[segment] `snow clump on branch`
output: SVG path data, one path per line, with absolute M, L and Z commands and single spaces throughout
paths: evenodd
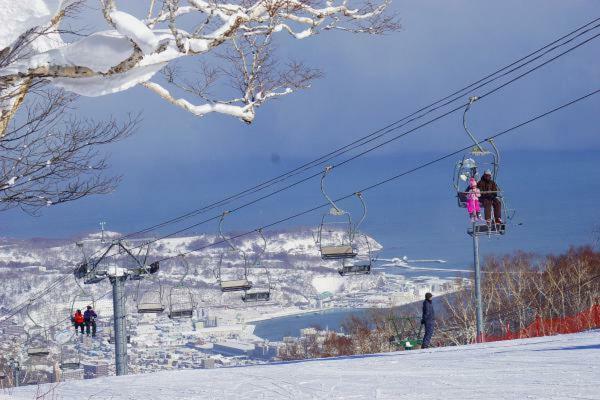
M 312 80 L 320 77 L 321 73 L 298 62 L 291 62 L 281 65 L 274 58 L 273 34 L 283 32 L 296 39 L 305 39 L 324 31 L 337 29 L 356 33 L 381 34 L 398 28 L 395 16 L 385 14 L 390 0 L 375 5 L 366 0 L 352 7 L 344 0 L 337 4 L 330 0 L 310 2 L 303 0 L 260 0 L 231 3 L 208 2 L 203 0 L 162 0 L 162 7 L 155 7 L 155 0 L 148 0 L 149 9 L 144 18 L 117 8 L 117 0 L 100 0 L 102 15 L 109 29 L 64 43 L 61 24 L 65 16 L 86 0 L 0 0 L 0 86 L 1 98 L 0 137 L 30 88 L 37 81 L 44 81 L 81 95 L 100 96 L 125 90 L 140 84 L 166 101 L 198 116 L 216 112 L 236 117 L 248 123 L 253 121 L 256 109 L 267 101 L 309 87 Z M 193 79 L 181 77 L 174 63 L 177 59 L 205 56 L 215 53 L 220 62 L 215 66 L 193 70 Z M 237 93 L 213 95 L 211 89 L 223 77 Z M 172 90 L 202 100 L 200 105 L 181 97 Z M 163 68 L 162 80 L 153 78 Z M 224 49 L 216 54 L 215 49 Z

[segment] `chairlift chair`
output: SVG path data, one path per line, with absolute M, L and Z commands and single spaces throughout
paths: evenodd
M 360 254 L 357 259 L 346 260 L 342 260 L 342 266 L 338 269 L 338 273 L 342 276 L 359 275 L 365 275 L 370 274 L 372 265 L 372 255 L 370 242 L 367 236 L 363 234 L 361 235 L 364 239 L 366 243 L 367 248 L 367 252 L 366 256 Z
M 47 327 L 45 327 L 38 323 L 33 317 L 30 308 L 31 302 L 26 306 L 26 315 L 30 320 L 37 328 L 34 329 L 34 334 L 27 333 L 27 340 L 26 344 L 27 348 L 27 355 L 31 357 L 41 357 L 46 356 L 50 354 L 50 343 L 48 337 Z
M 271 281 L 270 274 L 266 266 L 261 265 L 260 258 L 265 254 L 267 246 L 267 240 L 260 228 L 258 232 L 263 241 L 263 247 L 261 252 L 256 255 L 253 265 L 253 270 L 260 269 L 264 269 L 265 282 L 257 284 L 255 283 L 253 288 L 245 291 L 241 298 L 245 303 L 260 302 L 268 302 L 271 298 Z
M 244 264 L 243 271 L 243 276 L 238 276 L 237 279 L 224 279 L 223 274 L 223 253 L 220 257 L 215 274 L 222 292 L 248 291 L 252 288 L 253 284 L 248 278 L 248 263 L 246 253 L 237 249 L 231 241 L 223 234 L 222 225 L 225 217 L 229 212 L 225 211 L 221 216 L 219 223 L 219 234 L 228 245 L 232 253 L 241 254 Z
M 81 357 L 79 352 L 74 352 L 68 349 L 65 349 L 65 345 L 61 349 L 60 363 L 59 364 L 61 370 L 66 370 L 77 369 L 80 367 L 81 363 L 80 364 Z
M 342 260 L 342 266 L 338 269 L 338 273 L 342 276 L 357 275 L 363 275 L 370 274 L 372 263 L 373 256 L 372 258 L 371 244 L 368 237 L 364 234 L 358 235 L 358 229 L 366 217 L 367 212 L 366 203 L 365 203 L 361 193 L 356 193 L 356 195 L 360 201 L 363 209 L 363 214 L 359 222 L 354 229 L 355 230 L 354 237 L 360 237 L 364 239 L 367 249 L 367 253 L 358 254 L 356 258 L 347 260 L 346 259 Z M 358 246 L 355 238 L 355 244 Z
M 193 296 L 189 288 L 182 286 L 176 286 L 171 289 L 169 296 L 169 312 L 168 316 L 172 319 L 185 318 L 190 318 L 193 316 L 194 306 Z
M 345 226 L 351 226 L 350 216 L 346 215 L 348 222 L 341 222 L 343 223 L 333 222 L 327 223 L 324 215 L 318 232 L 318 242 L 322 260 L 340 260 L 357 257 L 357 253 L 349 240 L 350 234 L 343 234 L 341 241 L 337 240 L 336 234 L 338 231 L 334 229 L 334 224 L 342 224 Z
M 325 179 L 333 167 L 328 165 L 321 176 L 320 187 L 323 195 L 327 201 L 331 204 L 331 208 L 322 216 L 321 223 L 318 230 L 316 239 L 322 260 L 342 260 L 356 257 L 358 253 L 353 245 L 353 239 L 356 229 L 353 225 L 350 214 L 338 207 L 325 191 Z
M 34 357 L 41 356 L 47 356 L 50 354 L 50 350 L 46 347 L 28 347 L 27 352 L 28 356 Z
M 371 261 L 364 261 L 356 262 L 348 264 L 344 263 L 340 269 L 338 269 L 338 273 L 342 276 L 355 275 L 363 275 L 370 274 L 371 268 Z
M 238 280 L 221 280 L 220 283 L 221 291 L 223 292 L 246 291 L 252 289 L 252 283 L 247 279 L 240 279 Z
M 163 312 L 165 308 L 162 298 L 162 289 L 160 283 L 150 282 L 151 287 L 144 290 L 142 290 L 143 285 L 142 280 L 138 280 L 137 294 L 136 295 L 137 312 L 141 314 L 158 314 Z
M 36 335 L 31 338 L 28 341 L 27 351 L 27 355 L 31 357 L 39 357 L 48 356 L 50 353 L 50 348 L 48 340 L 40 335 Z
M 500 155 L 497 147 L 492 139 L 485 140 L 491 150 L 490 150 L 475 138 L 467 126 L 467 121 L 466 116 L 472 105 L 479 97 L 470 97 L 469 102 L 463 113 L 463 128 L 474 144 L 473 148 L 463 156 L 462 160 L 457 163 L 454 170 L 453 182 L 453 186 L 456 193 L 458 206 L 462 208 L 466 208 L 468 195 L 468 183 L 471 178 L 479 180 L 481 171 L 490 170 L 492 179 L 497 182 L 500 163 Z M 506 231 L 506 224 L 493 222 L 488 223 L 480 221 L 476 221 L 468 231 L 469 235 L 503 235 Z M 496 198 L 500 201 L 502 212 L 506 219 L 511 219 L 506 206 L 502 192 L 498 190 Z
M 242 299 L 243 301 L 248 303 L 255 302 L 266 302 L 270 301 L 271 297 L 269 296 L 271 295 L 270 290 L 268 291 L 246 292 L 242 295 Z
M 161 300 L 160 289 L 157 291 L 151 291 L 143 293 L 139 300 L 137 304 L 137 312 L 141 314 L 156 314 L 161 313 L 166 309 Z
M 183 255 L 180 255 L 179 259 L 184 267 L 185 271 L 177 285 L 171 288 L 169 295 L 169 311 L 168 315 L 170 319 L 188 318 L 192 318 L 195 307 L 195 304 L 192 292 L 185 284 L 185 280 L 189 272 L 190 268 Z

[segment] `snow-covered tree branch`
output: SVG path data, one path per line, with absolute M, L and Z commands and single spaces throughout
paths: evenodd
M 120 124 L 113 120 L 98 122 L 73 117 L 72 108 L 77 96 L 58 89 L 37 88 L 26 100 L 21 113 L 13 121 L 5 131 L 4 136 L 0 141 L 0 212 L 17 206 L 26 212 L 35 213 L 42 207 L 73 201 L 92 194 L 103 194 L 111 192 L 119 181 L 119 177 L 102 175 L 107 167 L 106 159 L 98 151 L 99 147 L 119 140 L 129 135 L 139 122 L 137 117 L 133 116 Z
M 87 96 L 100 96 L 125 90 L 140 84 L 170 103 L 199 116 L 214 112 L 230 115 L 249 123 L 253 121 L 256 109 L 267 101 L 307 87 L 320 73 L 297 62 L 279 64 L 274 56 L 274 35 L 281 32 L 294 39 L 305 39 L 327 30 L 341 30 L 358 33 L 379 34 L 398 28 L 395 17 L 385 13 L 390 0 L 377 4 L 361 0 L 352 6 L 349 0 L 336 1 L 331 0 L 242 0 L 232 3 L 209 0 L 148 0 L 143 12 L 124 11 L 129 2 L 114 0 L 100 0 L 99 5 L 108 28 L 67 42 L 61 31 L 62 17 L 84 0 L 0 0 L 2 10 L 0 24 L 0 92 L 1 97 L 0 136 L 5 131 L 32 85 L 38 82 L 49 82 L 55 86 L 74 93 Z M 207 56 L 219 52 L 219 61 L 211 70 L 219 73 L 207 76 L 207 69 L 200 69 L 184 83 L 178 74 L 173 74 L 173 63 L 183 58 Z M 213 95 L 208 93 L 211 86 L 222 79 L 228 80 L 237 93 Z M 164 82 L 157 82 L 156 73 L 166 67 Z M 199 104 L 175 94 L 173 90 L 194 98 Z

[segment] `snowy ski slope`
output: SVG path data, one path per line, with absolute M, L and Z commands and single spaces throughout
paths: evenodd
M 246 367 L 180 371 L 70 382 L 58 385 L 52 399 L 111 399 L 115 400 L 202 399 L 402 399 L 485 399 L 600 399 L 600 330 L 585 333 L 475 345 L 332 359 L 324 359 Z M 34 399 L 36 387 L 26 387 L 0 399 L 6 400 Z

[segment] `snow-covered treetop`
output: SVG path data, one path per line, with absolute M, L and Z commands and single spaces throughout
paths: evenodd
M 213 112 L 224 113 L 251 123 L 255 116 L 255 109 L 268 100 L 308 87 L 311 81 L 320 75 L 318 71 L 306 67 L 300 63 L 290 63 L 281 68 L 273 59 L 272 35 L 281 32 L 294 39 L 305 39 L 327 30 L 341 30 L 359 33 L 379 34 L 397 27 L 394 17 L 383 15 L 390 0 L 375 5 L 363 0 L 353 5 L 347 0 L 242 0 L 230 3 L 208 0 L 147 0 L 147 9 L 137 15 L 119 8 L 131 6 L 128 1 L 100 0 L 102 16 L 106 22 L 106 29 L 84 36 L 65 35 L 64 18 L 86 0 L 0 0 L 0 106 L 2 113 L 0 124 L 0 136 L 21 103 L 29 88 L 36 80 L 49 81 L 56 86 L 84 96 L 100 96 L 125 90 L 140 84 L 167 101 L 198 116 Z M 202 67 L 194 73 L 199 76 L 193 81 L 181 79 L 172 63 L 180 58 L 204 55 L 222 46 L 221 63 L 217 68 Z M 213 98 L 208 88 L 223 75 L 234 83 L 237 93 L 235 98 L 225 100 Z M 202 100 L 199 105 L 173 94 L 173 89 Z M 151 79 L 162 69 L 164 73 L 163 84 Z

